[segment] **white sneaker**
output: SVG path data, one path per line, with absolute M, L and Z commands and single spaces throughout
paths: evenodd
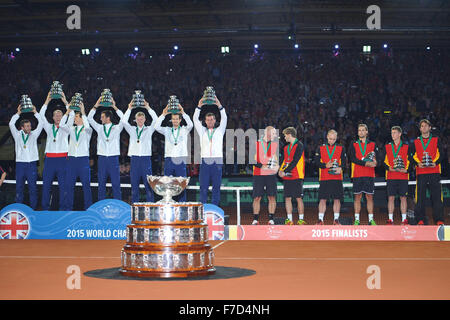
M 253 220 L 252 225 L 257 225 L 260 223 L 256 220 Z
M 274 220 L 269 220 L 268 224 L 270 225 L 274 225 L 274 223 L 275 225 Z

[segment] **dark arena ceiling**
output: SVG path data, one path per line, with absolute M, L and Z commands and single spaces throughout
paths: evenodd
M 388 40 L 391 47 L 404 48 L 429 46 L 438 47 L 448 47 L 450 43 L 450 1 L 442 0 L 360 1 L 264 0 L 221 1 L 215 0 L 189 0 L 185 1 L 171 0 L 142 1 L 134 0 L 70 1 L 60 0 L 0 0 L 0 50 L 9 50 L 16 47 L 32 49 L 41 49 L 52 47 L 75 49 L 98 46 L 119 49 L 137 45 L 157 51 L 166 51 L 176 45 L 185 51 L 212 50 L 226 45 L 235 50 L 245 50 L 257 43 L 263 48 L 274 50 L 289 50 L 297 42 L 302 49 L 314 49 L 329 48 L 337 41 L 344 48 L 359 48 L 363 45 L 378 46 Z M 367 6 L 377 4 L 381 10 L 381 30 L 368 30 L 366 22 L 370 15 L 366 12 Z M 69 30 L 65 24 L 70 15 L 66 11 L 70 5 L 77 5 L 81 11 L 81 29 Z

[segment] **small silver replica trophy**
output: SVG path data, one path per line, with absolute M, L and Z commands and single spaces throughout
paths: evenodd
M 374 162 L 375 157 L 375 153 L 373 150 L 372 152 L 369 152 L 369 154 L 361 160 L 368 162 Z
M 110 90 L 111 89 L 104 89 L 102 93 L 101 94 L 100 106 L 107 107 L 111 107 L 112 105 L 112 94 Z
M 339 167 L 339 165 L 337 159 L 333 159 L 332 164 L 333 165 L 329 168 L 328 173 L 332 175 L 337 175 L 338 173 L 336 172 Z
M 58 81 L 53 81 L 53 82 L 50 89 L 51 98 L 54 99 L 60 99 L 62 96 L 63 91 L 62 88 L 62 84 Z
M 269 160 L 267 164 L 268 168 L 268 169 L 273 170 L 277 168 L 278 166 L 278 162 L 275 156 L 272 156 Z
M 199 202 L 176 202 L 171 198 L 183 192 L 189 183 L 190 177 L 156 176 L 147 175 L 147 181 L 156 194 L 162 196 L 162 200 L 155 202 L 138 202 L 132 204 L 131 213 L 131 224 L 127 225 L 126 234 L 127 241 L 121 252 L 121 265 L 120 272 L 122 276 L 139 277 L 170 278 L 181 278 L 210 275 L 215 273 L 214 260 L 214 250 L 208 242 L 209 238 L 208 227 L 204 213 L 203 204 Z
M 216 95 L 214 90 L 212 86 L 207 86 L 205 90 L 204 91 L 203 97 L 202 99 L 204 104 L 208 105 L 212 105 L 216 104 Z
M 22 95 L 21 98 L 20 105 L 20 109 L 22 113 L 26 113 L 34 111 L 33 110 L 33 105 L 31 99 L 27 96 L 29 95 Z
M 76 111 L 80 111 L 80 106 L 83 101 L 82 94 L 80 93 L 75 93 L 75 94 L 72 98 L 70 103 L 69 106 L 70 109 Z
M 422 162 L 423 166 L 426 167 L 431 167 L 433 163 L 432 159 L 428 152 L 424 151 L 423 153 Z
M 179 106 L 179 101 L 175 95 L 171 95 L 168 101 L 168 112 L 169 112 L 174 114 L 182 112 Z
M 132 108 L 139 108 L 144 107 L 145 103 L 144 99 L 144 95 L 141 92 L 141 90 L 135 90 L 135 93 L 133 94 L 132 103 Z
M 401 156 L 399 155 L 394 159 L 394 163 L 393 168 L 395 170 L 400 170 L 405 169 L 405 164 Z

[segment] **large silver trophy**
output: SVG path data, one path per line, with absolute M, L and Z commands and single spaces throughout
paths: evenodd
M 20 105 L 20 109 L 22 113 L 26 113 L 34 111 L 33 110 L 33 105 L 31 100 L 32 99 L 28 97 L 28 95 L 23 95 L 21 96 Z
M 430 167 L 434 164 L 433 163 L 432 159 L 428 152 L 424 151 L 423 153 L 422 162 L 423 166 L 426 167 Z
M 62 84 L 58 81 L 53 81 L 53 82 L 50 89 L 51 98 L 54 99 L 58 99 L 62 98 L 63 91 L 62 88 Z
M 179 106 L 179 100 L 175 95 L 171 95 L 168 101 L 168 112 L 175 114 L 182 112 Z
M 112 105 L 112 94 L 110 90 L 111 89 L 104 89 L 101 94 L 100 106 L 107 107 L 111 107 Z
M 75 93 L 75 94 L 72 98 L 70 103 L 69 106 L 70 109 L 76 111 L 81 111 L 80 106 L 83 102 L 82 94 L 80 93 Z
M 214 262 L 214 251 L 208 242 L 209 236 L 202 203 L 192 202 L 177 203 L 171 198 L 183 192 L 191 179 L 186 177 L 154 176 L 148 175 L 147 179 L 149 184 L 155 193 L 163 197 L 159 202 L 133 203 L 131 211 L 131 223 L 126 229 L 127 241 L 121 252 L 121 266 L 120 273 L 125 276 L 142 277 L 173 278 L 189 277 L 207 275 L 215 273 Z
M 135 90 L 135 93 L 133 94 L 132 101 L 132 108 L 140 108 L 144 107 L 145 103 L 144 96 L 141 92 L 141 90 Z
M 216 104 L 216 95 L 214 90 L 212 86 L 207 86 L 204 92 L 202 100 L 203 100 L 204 104 L 211 105 Z

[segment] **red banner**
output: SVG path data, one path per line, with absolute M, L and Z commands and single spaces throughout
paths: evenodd
M 434 226 L 356 226 L 351 225 L 347 226 L 341 225 L 337 226 L 317 225 L 299 226 L 277 225 L 269 225 L 265 226 L 257 225 L 246 225 L 242 226 L 224 226 L 224 239 L 233 240 L 346 240 L 369 241 L 437 241 L 444 240 L 444 227 Z

